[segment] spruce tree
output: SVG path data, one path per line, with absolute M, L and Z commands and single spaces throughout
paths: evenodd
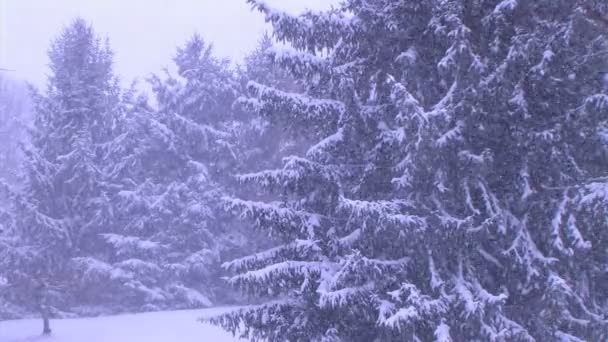
M 78 285 L 80 279 L 74 276 L 75 258 L 97 252 L 99 232 L 103 230 L 107 206 L 104 177 L 100 165 L 104 162 L 101 151 L 103 146 L 109 139 L 113 121 L 113 112 L 118 104 L 116 81 L 112 71 L 112 54 L 107 45 L 98 38 L 92 28 L 83 19 L 75 19 L 52 44 L 49 53 L 51 71 L 45 92 L 34 94 L 34 124 L 31 140 L 25 151 L 24 174 L 24 188 L 14 196 L 15 235 L 20 251 L 10 267 L 9 281 L 15 285 L 21 302 L 30 310 L 39 310 L 46 322 L 51 315 L 68 309 L 81 300 Z M 50 330 L 45 321 L 44 332 L 49 334 Z
M 602 21 L 608 10 L 600 1 L 439 0 L 435 1 L 345 1 L 336 9 L 293 16 L 271 8 L 263 1 L 249 0 L 273 25 L 276 38 L 289 46 L 274 48 L 274 59 L 307 84 L 305 93 L 292 93 L 250 82 L 250 97 L 239 102 L 251 111 L 285 123 L 314 142 L 304 152 L 285 159 L 283 168 L 240 175 L 240 179 L 266 188 L 270 200 L 227 199 L 227 206 L 282 243 L 274 248 L 225 264 L 234 273 L 229 282 L 254 296 L 260 303 L 216 318 L 212 321 L 253 340 L 284 341 L 451 341 L 478 340 L 501 341 L 577 341 L 606 339 L 608 294 L 605 284 L 607 190 L 606 87 L 602 80 L 608 41 Z
M 156 106 L 151 106 L 144 97 L 133 96 L 126 104 L 125 115 L 118 122 L 119 132 L 108 148 L 108 159 L 114 161 L 104 169 L 113 186 L 111 198 L 113 216 L 112 229 L 101 235 L 106 252 L 97 257 L 79 259 L 83 277 L 90 288 L 108 287 L 112 289 L 112 295 L 107 295 L 104 301 L 115 310 L 127 310 L 131 311 L 205 307 L 228 299 L 229 293 L 220 281 L 220 259 L 246 243 L 240 234 L 234 232 L 219 204 L 230 178 L 229 171 L 236 163 L 236 152 L 231 132 L 233 119 L 231 106 L 237 91 L 237 83 L 227 61 L 216 58 L 211 47 L 195 34 L 176 54 L 174 60 L 177 73 L 151 77 L 150 81 L 155 97 Z

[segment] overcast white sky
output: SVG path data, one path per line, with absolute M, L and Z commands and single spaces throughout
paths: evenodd
M 214 43 L 217 55 L 238 60 L 255 46 L 258 38 L 268 28 L 259 12 L 252 12 L 245 0 L 0 0 L 0 68 L 14 69 L 13 74 L 39 86 L 44 84 L 48 61 L 46 53 L 51 41 L 72 18 L 80 16 L 92 23 L 98 34 L 109 37 L 111 45 L 115 53 L 115 70 L 126 84 L 136 77 L 146 76 L 170 64 L 176 48 L 195 32 L 199 32 L 205 39 Z M 266 0 L 272 4 L 293 13 L 307 8 L 327 8 L 338 0 Z

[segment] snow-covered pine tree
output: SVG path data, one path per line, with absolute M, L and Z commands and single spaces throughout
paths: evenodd
M 378 315 L 369 296 L 377 290 L 386 292 L 398 276 L 405 268 L 407 259 L 388 260 L 384 253 L 399 246 L 395 230 L 385 227 L 388 233 L 380 238 L 387 243 L 378 247 L 373 239 L 375 226 L 371 221 L 369 229 L 363 229 L 366 214 L 372 220 L 381 214 L 387 216 L 394 225 L 402 218 L 395 214 L 406 205 L 405 200 L 369 206 L 377 211 L 371 215 L 362 209 L 370 200 L 387 196 L 391 189 L 391 155 L 377 149 L 382 120 L 390 120 L 390 112 L 383 113 L 381 106 L 364 103 L 364 96 L 371 97 L 369 78 L 375 65 L 366 62 L 362 53 L 355 48 L 358 44 L 350 21 L 340 9 L 326 13 L 309 12 L 298 18 L 271 9 L 262 3 L 252 2 L 275 22 L 275 36 L 281 41 L 289 43 L 291 47 L 277 47 L 268 51 L 275 63 L 281 65 L 307 86 L 304 93 L 296 93 L 253 82 L 249 83 L 250 98 L 239 99 L 240 105 L 306 141 L 291 156 L 284 158 L 283 168 L 244 174 L 239 177 L 242 182 L 256 184 L 268 191 L 265 199 L 227 199 L 227 206 L 241 216 L 250 218 L 256 227 L 281 243 L 271 249 L 225 264 L 226 268 L 238 274 L 228 280 L 260 300 L 260 305 L 216 318 L 215 322 L 232 331 L 238 331 L 244 326 L 243 335 L 253 340 L 284 341 L 303 341 L 341 339 L 352 341 L 368 341 L 391 335 L 380 335 L 375 326 Z M 340 41 L 341 48 L 332 51 Z M 358 215 L 351 213 L 355 207 Z
M 26 139 L 26 126 L 29 109 L 29 102 L 25 86 L 19 81 L 6 76 L 0 71 L 0 142 L 0 199 L 0 319 L 13 318 L 19 315 L 20 310 L 12 302 L 10 296 L 11 288 L 6 277 L 10 271 L 10 256 L 16 251 L 13 234 L 14 218 L 11 202 L 14 189 L 19 183 L 18 172 L 22 156 L 20 146 Z
M 392 97 L 416 101 L 401 100 L 399 123 L 392 132 L 403 132 L 405 155 L 398 167 L 403 171 L 396 184 L 415 204 L 416 210 L 423 213 L 428 226 L 424 234 L 415 233 L 408 241 L 414 241 L 420 255 L 427 251 L 426 262 L 418 262 L 417 269 L 428 269 L 428 274 L 411 278 L 389 303 L 394 308 L 385 315 L 386 322 L 400 322 L 399 307 L 408 306 L 413 288 L 432 299 L 441 299 L 446 309 L 444 314 L 431 313 L 404 320 L 423 340 L 433 332 L 430 324 L 425 335 L 421 325 L 435 319 L 436 335 L 449 330 L 452 340 L 481 338 L 488 340 L 556 340 L 563 341 L 602 340 L 607 338 L 606 287 L 594 285 L 604 282 L 607 259 L 601 255 L 606 248 L 606 223 L 599 219 L 599 198 L 590 206 L 587 193 L 606 180 L 607 144 L 601 140 L 607 117 L 598 114 L 607 109 L 600 99 L 607 97 L 601 73 L 607 67 L 608 38 L 605 31 L 586 15 L 584 3 L 603 13 L 608 9 L 599 2 L 505 1 L 448 1 L 419 8 L 427 15 L 424 39 L 410 43 L 395 86 Z
M 220 280 L 220 261 L 244 248 L 247 240 L 234 224 L 234 220 L 223 211 L 220 200 L 233 182 L 232 171 L 239 163 L 234 133 L 237 119 L 232 105 L 239 92 L 238 82 L 228 60 L 216 57 L 212 45 L 206 42 L 196 33 L 177 53 L 174 59 L 177 75 L 169 75 L 164 79 L 154 78 L 152 82 L 159 108 L 159 121 L 168 127 L 178 140 L 175 147 L 183 164 L 175 167 L 181 175 L 172 184 L 179 191 L 182 202 L 174 210 L 177 215 L 166 219 L 173 230 L 160 232 L 158 238 L 172 248 L 171 262 L 178 274 L 183 286 L 201 292 L 215 302 L 229 301 L 232 294 Z M 203 303 L 195 303 L 198 307 Z
M 228 62 L 215 57 L 211 48 L 196 34 L 177 53 L 174 59 L 177 75 L 169 73 L 163 78 L 154 76 L 151 81 L 158 108 L 153 108 L 141 97 L 130 100 L 131 104 L 118 126 L 121 132 L 110 145 L 108 159 L 115 160 L 106 170 L 115 188 L 112 198 L 114 218 L 112 231 L 102 235 L 108 248 L 102 258 L 80 258 L 82 275 L 91 288 L 104 286 L 112 289 L 112 296 L 107 296 L 107 302 L 119 310 L 156 310 L 166 308 L 188 308 L 211 306 L 213 301 L 223 301 L 228 292 L 221 283 L 219 261 L 223 254 L 242 245 L 244 241 L 239 235 L 231 233 L 229 220 L 224 218 L 219 205 L 230 170 L 237 163 L 230 129 L 232 117 L 231 105 L 236 95 L 237 84 Z
M 608 9 L 601 1 L 439 0 L 435 1 L 347 0 L 335 10 L 292 16 L 272 8 L 263 1 L 249 0 L 274 26 L 276 37 L 292 48 L 276 48 L 273 58 L 309 84 L 306 94 L 294 94 L 250 83 L 251 97 L 240 102 L 262 116 L 282 119 L 319 142 L 304 154 L 286 158 L 284 168 L 242 175 L 241 179 L 274 191 L 274 203 L 231 199 L 228 206 L 252 220 L 257 228 L 283 240 L 280 246 L 225 264 L 236 273 L 229 281 L 258 298 L 261 304 L 215 318 L 215 323 L 255 340 L 284 341 L 450 341 L 473 340 L 504 341 L 574 341 L 607 339 L 607 197 L 606 86 L 602 81 L 608 45 L 605 28 L 589 15 L 589 9 L 604 16 Z
M 21 302 L 31 309 L 38 309 L 46 318 L 56 309 L 65 309 L 81 300 L 77 285 L 80 279 L 74 276 L 74 258 L 99 252 L 98 233 L 104 229 L 103 222 L 108 204 L 104 199 L 104 179 L 100 166 L 103 162 L 100 151 L 109 138 L 114 110 L 118 103 L 116 82 L 112 72 L 112 54 L 107 45 L 100 40 L 89 25 L 81 19 L 75 19 L 53 43 L 49 51 L 50 63 L 50 73 L 46 90 L 34 96 L 34 125 L 31 142 L 25 152 L 23 192 L 15 194 L 15 233 L 21 252 L 15 260 L 8 278 L 21 292 Z

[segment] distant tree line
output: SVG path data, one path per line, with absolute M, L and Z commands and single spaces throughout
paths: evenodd
M 270 36 L 261 37 L 259 49 L 251 53 L 242 65 L 236 67 L 214 55 L 212 47 L 196 34 L 175 52 L 174 71 L 149 77 L 152 99 L 134 87 L 122 90 L 113 69 L 113 54 L 107 42 L 101 39 L 86 21 L 75 19 L 52 43 L 49 54 L 51 72 L 45 89 L 31 92 L 33 118 L 30 129 L 17 130 L 15 125 L 27 124 L 27 120 L 8 120 L 9 116 L 24 112 L 15 98 L 22 95 L 16 87 L 2 86 L 3 133 L 2 158 L 2 194 L 1 287 L 0 318 L 16 318 L 35 312 L 51 317 L 133 311 L 207 307 L 216 304 L 243 301 L 222 280 L 221 262 L 252 252 L 259 246 L 271 246 L 271 239 L 250 231 L 223 207 L 226 194 L 245 193 L 232 175 L 255 165 L 274 165 L 284 151 L 280 129 L 233 106 L 234 101 L 245 92 L 245 83 L 255 74 L 277 84 L 296 84 L 290 76 L 273 65 L 263 52 L 271 43 Z

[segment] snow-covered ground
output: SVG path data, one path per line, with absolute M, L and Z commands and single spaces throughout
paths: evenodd
M 198 318 L 207 317 L 230 310 L 226 308 L 215 308 L 214 309 L 183 311 L 174 311 L 88 318 L 55 320 L 51 321 L 52 335 L 48 337 L 41 336 L 42 323 L 40 319 L 7 321 L 0 321 L 0 342 L 134 342 L 138 341 L 155 342 L 234 342 L 239 340 L 217 327 L 199 322 Z

